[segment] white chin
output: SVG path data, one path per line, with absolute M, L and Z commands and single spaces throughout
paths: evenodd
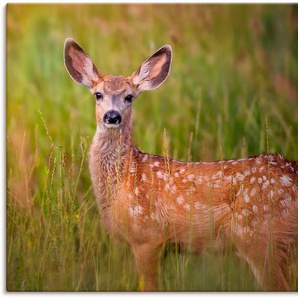
M 118 124 L 103 124 L 106 126 L 104 127 L 116 129 L 117 128 L 121 125 Z

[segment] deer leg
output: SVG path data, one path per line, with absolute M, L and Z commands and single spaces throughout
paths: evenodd
M 290 291 L 289 281 L 288 266 L 288 260 L 285 253 L 283 252 L 275 251 L 272 260 L 266 260 L 264 266 L 264 279 L 263 286 L 265 290 L 282 291 Z M 285 255 L 282 258 L 281 255 Z
M 154 245 L 146 243 L 134 245 L 132 246 L 138 271 L 139 275 L 139 289 L 143 291 L 157 291 L 157 284 L 158 270 L 162 246 L 157 246 L 155 243 Z
M 269 265 L 266 261 L 262 267 L 262 268 L 254 263 L 253 261 L 248 261 L 249 264 L 258 282 L 262 287 L 264 291 L 290 291 L 290 287 L 288 281 L 287 267 L 286 265 L 282 265 L 276 264 Z M 271 269 L 269 267 L 270 265 Z
M 287 268 L 288 270 L 288 262 L 287 258 L 277 258 L 278 253 L 276 250 L 274 255 L 270 258 L 268 256 L 268 252 L 263 254 L 261 253 L 257 254 L 257 253 L 252 254 L 251 252 L 248 257 L 247 254 L 241 253 L 241 256 L 245 258 L 251 269 L 258 283 L 263 289 L 265 291 L 290 291 L 290 287 L 288 282 L 289 278 Z
M 285 261 L 285 264 L 283 264 L 275 266 L 276 273 L 275 271 L 274 273 L 274 277 L 273 275 L 275 287 L 274 290 L 277 291 L 290 291 L 291 289 L 288 282 L 289 278 L 287 271 L 287 269 L 288 269 L 286 264 L 287 260 L 283 260 Z

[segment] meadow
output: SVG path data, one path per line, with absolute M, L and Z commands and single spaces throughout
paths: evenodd
M 134 141 L 142 151 L 189 161 L 208 161 L 242 157 L 267 152 L 278 152 L 290 159 L 298 159 L 298 5 L 221 5 L 169 4 L 165 5 L 73 4 L 8 4 L 6 8 L 7 55 L 6 98 L 6 291 L 138 291 L 138 280 L 132 253 L 125 243 L 111 240 L 104 230 L 93 194 L 88 167 L 88 149 L 96 128 L 94 100 L 87 89 L 74 83 L 67 74 L 63 62 L 63 48 L 66 37 L 72 37 L 87 51 L 102 74 L 119 74 L 130 76 L 147 56 L 165 44 L 172 44 L 174 58 L 171 73 L 164 85 L 157 90 L 143 93 L 134 104 Z M 235 250 L 232 246 L 222 253 L 207 252 L 199 256 L 188 254 L 181 256 L 169 249 L 161 267 L 159 279 L 161 291 L 260 291 L 247 264 L 235 256 Z M 298 290 L 298 261 L 290 267 L 294 276 L 292 290 Z

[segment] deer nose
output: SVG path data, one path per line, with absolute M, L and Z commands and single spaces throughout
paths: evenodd
M 103 122 L 106 124 L 115 124 L 117 125 L 121 123 L 122 119 L 122 118 L 119 112 L 118 112 L 114 110 L 111 110 L 109 111 L 105 114 L 103 118 Z

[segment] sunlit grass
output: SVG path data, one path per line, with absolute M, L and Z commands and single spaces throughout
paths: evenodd
M 164 155 L 165 135 L 168 145 L 168 155 L 183 160 L 212 160 L 258 154 L 267 151 L 278 152 L 292 159 L 298 159 L 297 143 L 298 135 L 298 48 L 297 29 L 294 25 L 298 7 L 289 5 L 269 6 L 210 5 L 13 5 L 7 5 L 7 245 L 7 291 L 99 291 L 138 290 L 138 282 L 133 256 L 127 244 L 109 239 L 100 222 L 100 215 L 93 195 L 88 167 L 88 150 L 95 128 L 94 103 L 89 91 L 71 81 L 63 66 L 63 45 L 66 37 L 73 37 L 85 48 L 103 74 L 122 74 L 128 77 L 147 56 L 164 44 L 172 44 L 174 54 L 172 70 L 166 82 L 160 89 L 143 94 L 136 100 L 134 109 L 135 115 L 134 133 L 135 141 L 142 151 Z M 198 256 L 188 254 L 182 256 L 170 251 L 160 271 L 159 285 L 162 290 L 205 291 L 246 291 L 259 289 L 247 265 L 236 257 L 233 246 L 221 254 L 208 253 Z

